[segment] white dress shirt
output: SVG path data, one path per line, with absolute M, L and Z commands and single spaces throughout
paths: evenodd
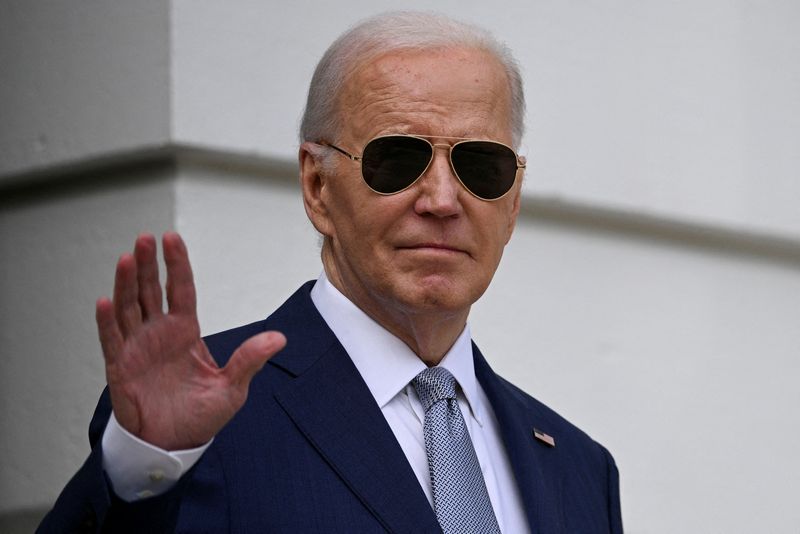
M 424 410 L 410 381 L 427 366 L 400 340 L 374 321 L 337 290 L 329 281 L 323 272 L 311 292 L 312 301 L 354 362 L 395 435 L 431 505 L 433 500 L 423 433 Z M 448 369 L 459 384 L 458 401 L 486 482 L 487 489 L 501 530 L 508 533 L 529 533 L 525 511 L 509 460 L 502 442 L 497 421 L 490 404 L 475 375 L 469 327 L 467 325 L 439 365 Z M 129 502 L 165 492 L 186 472 L 191 468 L 210 444 L 187 451 L 165 451 L 140 440 L 120 427 L 112 415 L 103 437 L 103 464 L 117 496 Z
M 369 317 L 336 289 L 323 273 L 311 291 L 312 301 L 353 361 L 387 420 L 432 506 L 433 499 L 423 432 L 424 410 L 411 381 L 427 367 L 408 346 Z M 489 494 L 501 531 L 508 533 L 522 533 L 529 532 L 525 511 L 509 460 L 502 441 L 497 420 L 486 395 L 475 376 L 470 332 L 468 324 L 439 364 L 452 374 L 460 387 L 457 399 L 480 464 Z

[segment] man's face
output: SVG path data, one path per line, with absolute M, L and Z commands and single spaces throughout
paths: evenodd
M 327 272 L 333 283 L 350 299 L 384 326 L 412 316 L 466 317 L 470 307 L 486 290 L 513 230 L 519 207 L 520 178 L 506 197 L 490 202 L 473 197 L 460 183 L 450 168 L 447 149 L 437 149 L 429 169 L 409 189 L 385 197 L 370 190 L 361 177 L 359 163 L 336 155 L 334 173 L 322 172 L 318 191 L 322 213 L 309 214 L 317 229 L 328 237 L 330 249 L 323 257 Z M 391 53 L 356 69 L 343 86 L 340 108 L 342 128 L 340 138 L 325 140 L 359 156 L 367 142 L 377 136 L 394 133 L 487 139 L 511 145 L 510 104 L 507 77 L 501 65 L 487 53 L 470 49 L 453 48 L 436 51 Z M 453 143 L 445 139 L 432 139 L 434 143 Z

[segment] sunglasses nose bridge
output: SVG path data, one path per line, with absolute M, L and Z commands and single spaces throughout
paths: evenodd
M 444 143 L 430 143 L 433 148 L 433 155 L 435 158 L 435 153 L 436 149 L 439 149 L 447 151 L 449 158 L 450 152 L 451 154 L 452 147 L 450 144 Z
M 431 157 L 431 161 L 428 166 L 428 170 L 433 166 L 436 158 L 437 149 L 441 150 L 446 151 L 446 154 L 448 162 L 448 167 L 450 171 L 457 180 L 458 178 L 455 169 L 453 165 L 452 157 L 452 153 L 453 145 L 445 143 L 438 143 L 428 142 L 432 147 Z
M 419 200 L 425 207 L 420 209 L 442 215 L 452 215 L 459 211 L 458 191 L 462 186 L 459 179 L 454 170 L 451 156 L 452 144 L 427 142 L 431 147 L 430 160 L 425 170 L 420 176 L 418 181 L 421 195 Z M 446 162 L 437 158 L 437 148 L 447 152 L 443 155 L 447 158 Z

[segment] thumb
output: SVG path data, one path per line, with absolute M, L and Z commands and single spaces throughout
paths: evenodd
M 259 334 L 248 339 L 238 347 L 223 370 L 232 385 L 247 387 L 255 374 L 260 370 L 271 357 L 284 348 L 287 342 L 285 337 L 281 332 L 270 331 Z

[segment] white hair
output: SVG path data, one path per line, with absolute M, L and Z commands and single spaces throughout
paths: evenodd
M 341 129 L 341 117 L 339 113 L 340 92 L 348 75 L 358 66 L 389 52 L 401 50 L 425 50 L 454 47 L 471 48 L 487 52 L 498 60 L 507 74 L 511 103 L 510 116 L 513 146 L 517 148 L 524 132 L 525 104 L 521 74 L 517 63 L 508 47 L 493 37 L 487 30 L 454 20 L 438 13 L 401 11 L 381 14 L 362 21 L 351 28 L 332 43 L 319 62 L 311 80 L 306 106 L 300 126 L 300 142 L 307 141 L 319 142 L 335 140 Z

